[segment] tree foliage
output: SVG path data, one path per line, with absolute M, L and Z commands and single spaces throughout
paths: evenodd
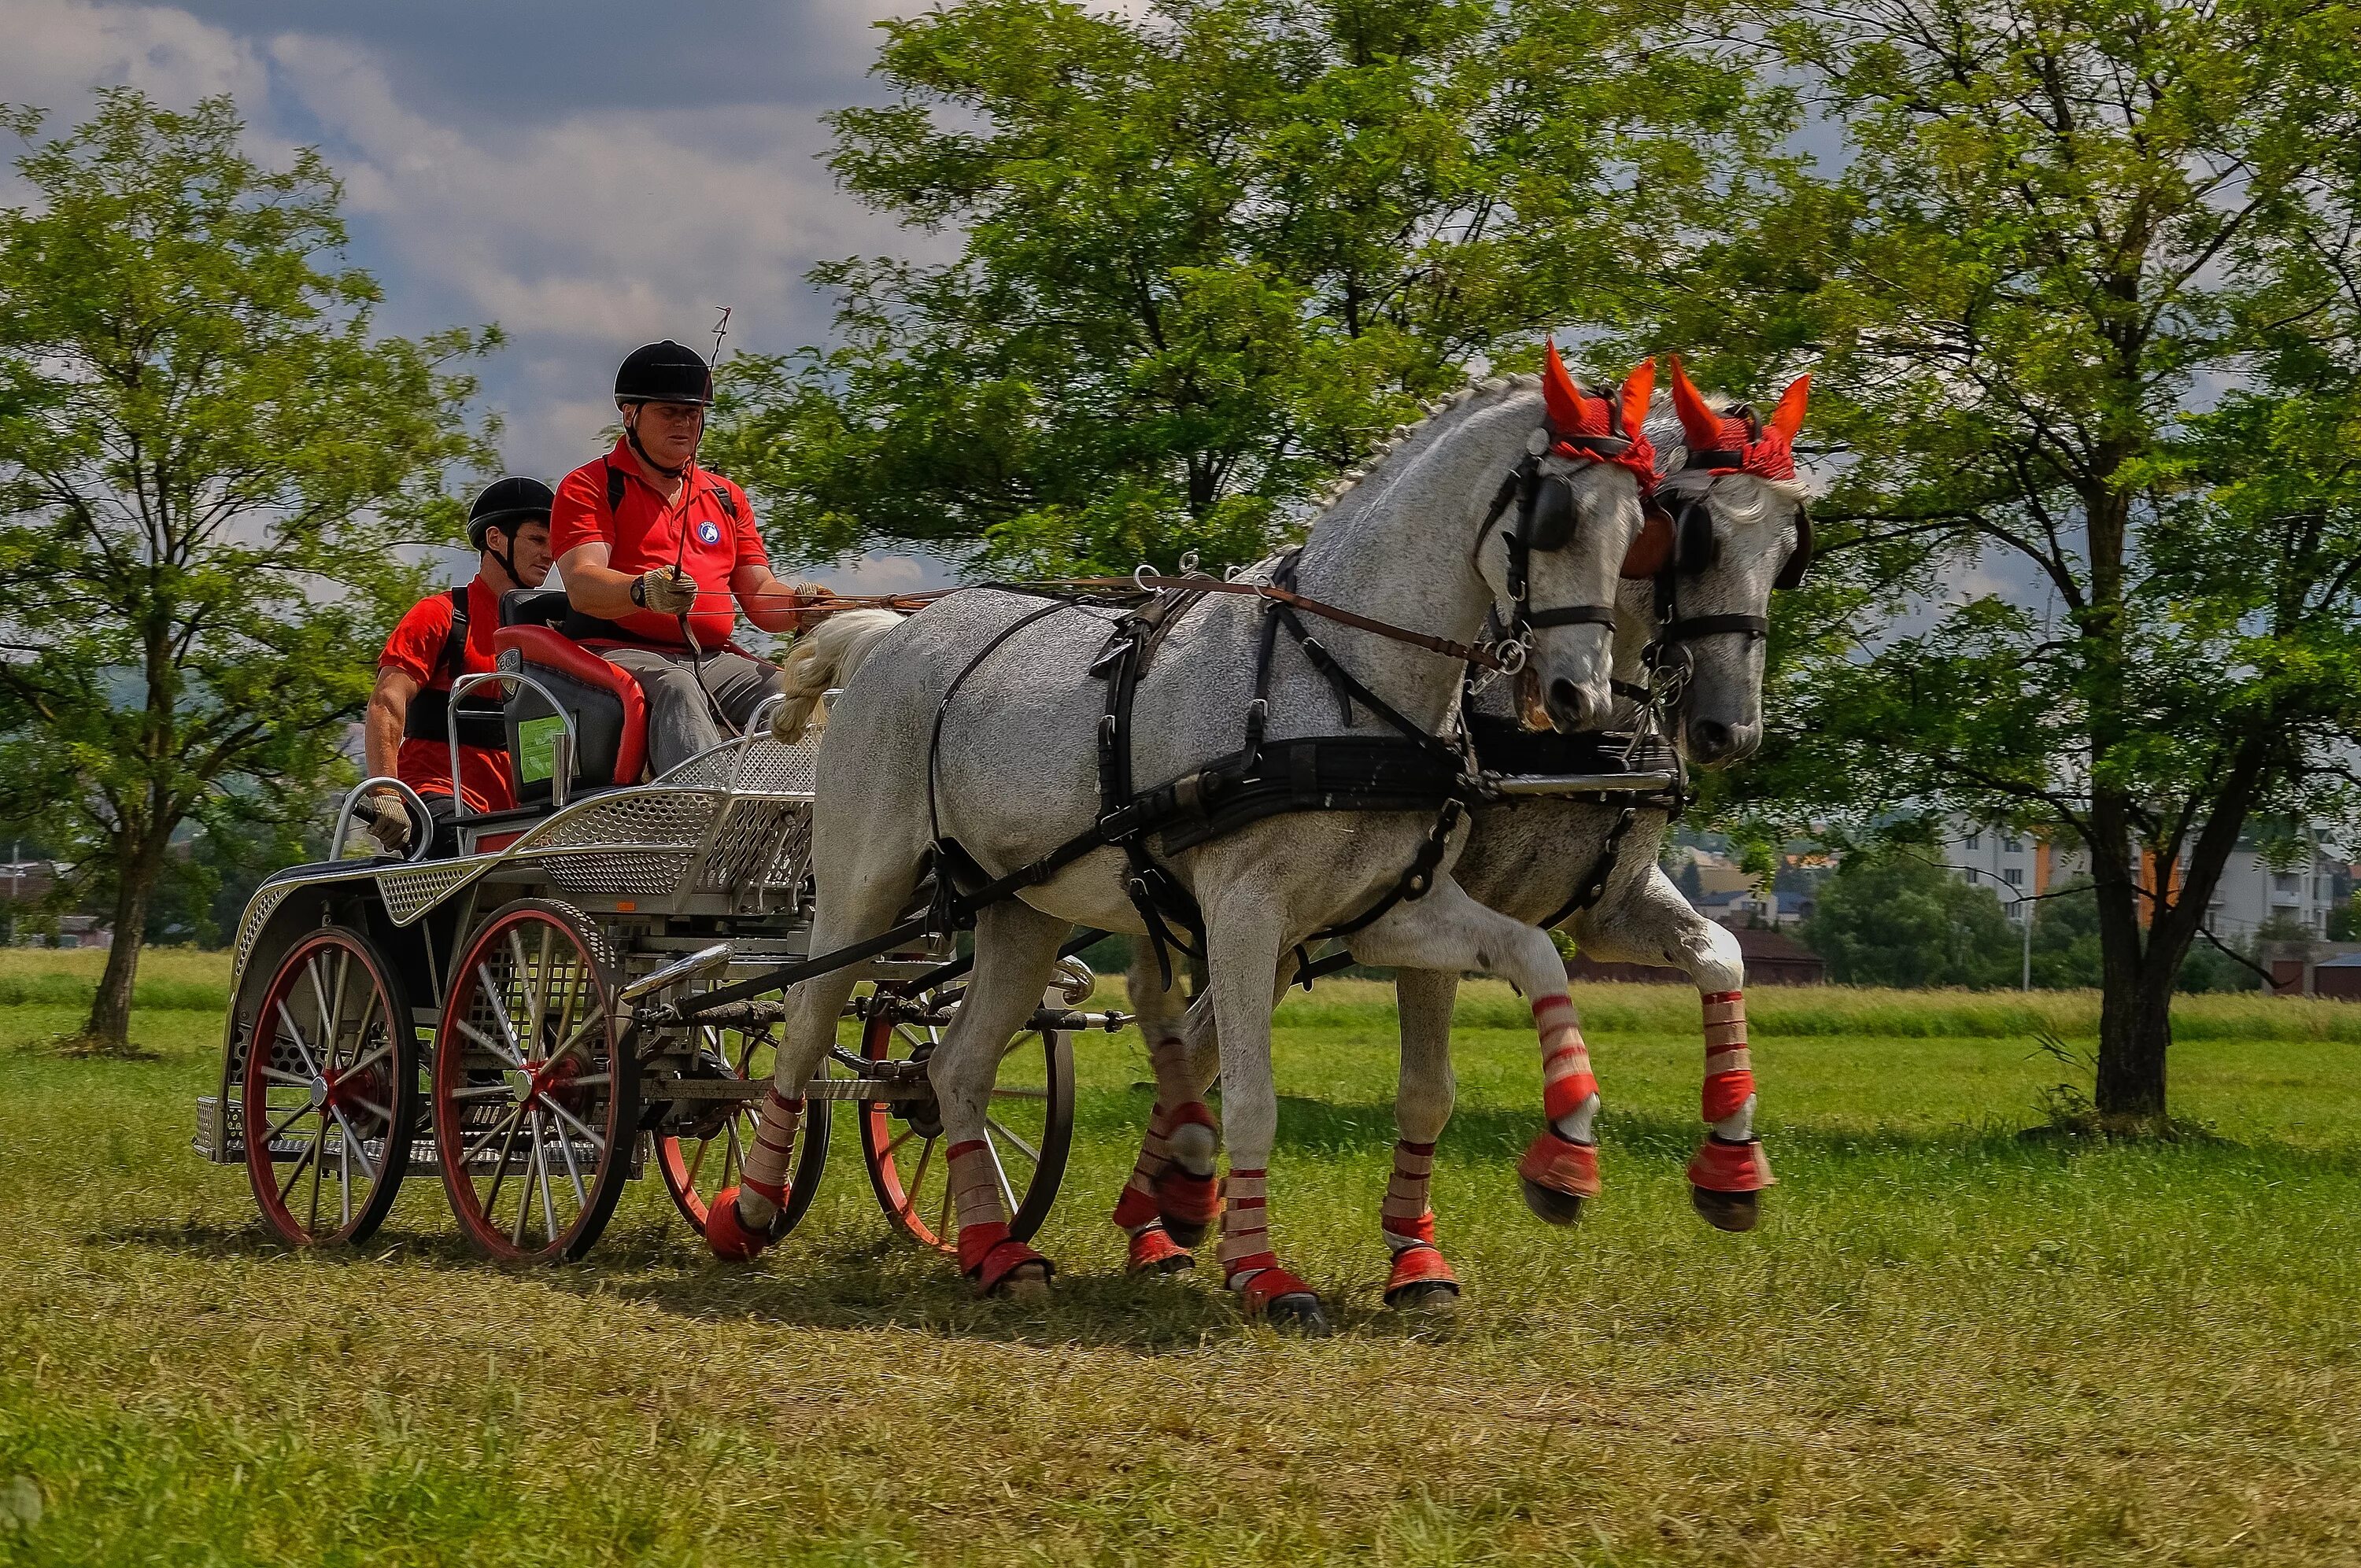
M 1541 331 L 1621 318 L 1686 231 L 1681 214 L 1729 193 L 1714 148 L 1752 148 L 1784 127 L 1716 53 L 1660 48 L 1675 9 L 1643 0 L 1481 5 L 1464 0 L 1162 0 L 1137 19 L 1055 0 L 970 0 L 888 24 L 877 71 L 895 101 L 836 114 L 832 168 L 851 193 L 925 233 L 957 236 L 955 259 L 845 259 L 815 274 L 839 298 L 838 345 L 781 359 L 735 359 L 711 454 L 765 495 L 774 530 L 807 558 L 883 539 L 935 544 L 1015 570 L 1122 569 L 1197 550 L 1210 565 L 1260 555 L 1313 493 L 1473 365 L 1536 354 Z
M 89 1025 L 98 1043 L 120 1047 L 148 906 L 176 829 L 193 818 L 231 843 L 313 804 L 369 689 L 371 652 L 423 585 L 395 546 L 456 532 L 438 485 L 445 468 L 487 455 L 459 414 L 475 384 L 453 367 L 496 342 L 493 334 L 453 331 L 417 343 L 372 332 L 377 285 L 335 260 L 345 241 L 337 183 L 315 152 L 298 152 L 285 170 L 264 169 L 240 149 L 241 124 L 226 98 L 180 114 L 116 90 L 71 135 L 32 146 L 16 164 L 38 202 L 0 213 L 0 818 L 39 824 L 113 903 L 115 945 Z M 30 143 L 39 117 L 16 111 L 11 125 Z
M 1875 0 L 1758 14 L 1798 89 L 1844 144 L 1841 159 L 1784 167 L 1784 195 L 1715 240 L 1667 334 L 1724 345 L 1708 366 L 1741 385 L 1772 365 L 1819 370 L 1813 421 L 1833 481 L 1819 520 L 1837 547 L 1824 587 L 1789 624 L 1783 676 L 1771 695 L 1772 762 L 1744 782 L 1781 817 L 1828 819 L 1856 836 L 1941 812 L 2080 839 L 2090 855 L 2105 994 L 2098 1090 L 2103 1113 L 2149 1121 L 2164 1115 L 2169 995 L 2226 858 L 2253 813 L 2349 817 L 2345 741 L 2361 713 L 2361 490 L 2356 490 L 2361 315 L 2361 87 L 2350 7 L 2280 0 L 2106 0 L 2066 9 L 2027 1 Z
M 1828 963 L 1829 978 L 1839 983 L 1904 987 L 1954 986 L 1980 989 L 2015 984 L 2020 970 L 2021 937 L 1993 889 L 1971 883 L 1924 860 L 1907 853 L 1855 859 L 1821 883 L 1814 912 L 1801 931 L 1805 942 Z

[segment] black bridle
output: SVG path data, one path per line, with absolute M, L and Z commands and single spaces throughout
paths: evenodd
M 1565 549 L 1574 540 L 1577 516 L 1572 484 L 1565 477 L 1545 471 L 1541 464 L 1547 455 L 1581 455 L 1603 463 L 1624 455 L 1633 444 L 1625 429 L 1619 396 L 1613 389 L 1598 388 L 1584 394 L 1605 402 L 1609 426 L 1608 434 L 1564 433 L 1545 425 L 1534 433 L 1526 454 L 1496 491 L 1475 545 L 1478 552 L 1513 499 L 1518 504 L 1515 523 L 1501 535 L 1506 548 L 1506 584 L 1512 610 L 1504 641 L 1530 650 L 1534 631 L 1555 627 L 1598 624 L 1611 634 L 1618 623 L 1612 604 L 1577 604 L 1534 611 L 1529 599 L 1532 554 Z
M 1721 544 L 1714 532 L 1709 499 L 1713 482 L 1709 477 L 1703 485 L 1676 487 L 1671 514 L 1675 544 L 1655 583 L 1660 621 L 1657 644 L 1678 644 L 1714 635 L 1743 635 L 1752 639 L 1768 639 L 1768 616 L 1736 614 L 1682 616 L 1678 608 L 1678 579 L 1701 576 L 1717 561 Z M 1808 510 L 1799 502 L 1793 512 L 1797 541 L 1773 583 L 1773 591 L 1792 591 L 1802 586 L 1813 555 L 1813 535 Z M 1745 457 L 1742 450 L 1690 450 L 1683 463 L 1682 475 L 1741 467 Z M 1761 438 L 1761 421 L 1751 406 L 1741 405 L 1729 412 L 1746 421 L 1751 440 Z

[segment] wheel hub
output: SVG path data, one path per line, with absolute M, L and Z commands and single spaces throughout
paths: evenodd
M 309 1085 L 309 1102 L 312 1108 L 316 1110 L 327 1107 L 335 1098 L 335 1086 L 326 1075 L 314 1075 Z

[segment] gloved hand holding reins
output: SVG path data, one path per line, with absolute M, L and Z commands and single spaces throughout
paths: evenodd
M 630 596 L 634 603 L 657 613 L 666 615 L 683 615 L 694 609 L 698 595 L 698 586 L 695 580 L 675 566 L 651 568 L 632 580 Z

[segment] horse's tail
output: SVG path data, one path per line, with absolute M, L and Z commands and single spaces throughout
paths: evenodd
M 844 685 L 880 641 L 906 619 L 901 613 L 884 609 L 851 609 L 828 615 L 815 630 L 796 641 L 784 665 L 786 701 L 773 714 L 772 736 L 782 744 L 794 744 L 809 729 L 825 692 Z

